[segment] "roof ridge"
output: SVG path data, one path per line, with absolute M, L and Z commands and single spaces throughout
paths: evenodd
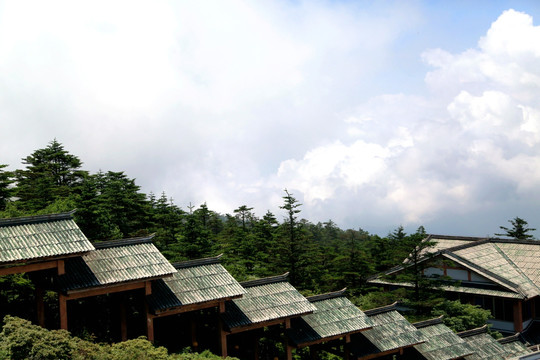
M 461 265 L 468 267 L 470 267 L 478 271 L 482 272 L 489 277 L 494 278 L 498 284 L 506 287 L 506 288 L 514 291 L 524 295 L 519 285 L 512 282 L 495 273 L 480 266 L 467 259 L 464 258 L 454 253 L 449 252 L 442 254 L 448 257 L 455 261 L 465 263 Z
M 26 224 L 30 224 L 44 222 L 72 219 L 72 215 L 76 212 L 76 209 L 68 212 L 40 215 L 27 216 L 11 218 L 4 219 L 0 219 L 0 227 L 9 226 L 13 226 Z
M 340 290 L 323 294 L 320 294 L 307 297 L 308 301 L 313 302 L 321 301 L 344 296 L 344 294 L 347 288 L 342 288 L 344 289 Z
M 287 281 L 289 273 L 289 272 L 283 273 L 285 274 L 275 276 L 258 279 L 241 282 L 240 283 L 241 286 L 245 288 L 248 287 L 252 287 L 256 286 L 269 284 L 274 283 Z
M 443 319 L 444 315 L 440 315 L 439 317 L 422 321 L 417 322 L 412 324 L 414 326 L 418 329 L 429 326 L 443 323 Z
M 99 249 L 104 249 L 125 246 L 134 245 L 146 243 L 152 243 L 152 240 L 155 234 L 151 234 L 143 237 L 138 237 L 106 241 L 94 243 L 93 244 L 97 251 Z
M 433 234 L 429 234 L 428 237 L 431 238 L 437 238 L 451 240 L 453 239 L 458 240 L 471 240 L 475 241 L 487 239 L 489 238 L 485 237 L 479 237 L 463 236 L 447 235 Z
M 491 242 L 489 238 L 479 238 L 478 240 L 474 241 L 472 241 L 469 243 L 458 245 L 440 250 L 441 254 L 442 253 L 446 251 L 457 251 L 471 247 L 472 247 Z
M 179 262 L 172 263 L 173 266 L 177 269 L 187 268 L 205 265 L 208 265 L 220 263 L 220 259 L 223 255 L 224 254 L 219 254 L 219 255 L 212 257 L 203 258 L 190 260 Z
M 487 333 L 487 324 L 483 326 L 478 328 L 473 329 L 460 332 L 459 331 L 456 335 L 460 336 L 462 338 L 470 337 L 471 336 L 480 334 L 485 333 Z
M 397 309 L 397 306 L 398 302 L 395 302 L 392 304 L 381 307 L 376 308 L 368 310 L 364 310 L 364 312 L 367 316 L 371 316 L 387 312 L 392 311 Z
M 519 332 L 509 336 L 502 338 L 496 340 L 501 344 L 505 344 L 516 341 L 517 340 L 519 341 L 520 334 Z

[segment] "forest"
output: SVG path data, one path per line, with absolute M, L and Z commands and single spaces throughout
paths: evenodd
M 386 293 L 366 282 L 369 277 L 402 263 L 425 237 L 426 231 L 422 226 L 414 233 L 408 235 L 400 225 L 383 237 L 369 233 L 361 229 L 341 229 L 332 221 L 313 223 L 301 217 L 302 205 L 286 188 L 282 194 L 283 204 L 273 211 L 267 211 L 261 218 L 255 215 L 254 208 L 246 204 L 239 205 L 231 214 L 220 214 L 210 209 L 205 203 L 180 207 L 163 192 L 159 195 L 143 193 L 135 181 L 122 171 L 101 171 L 94 173 L 84 170 L 82 160 L 68 151 L 56 139 L 22 159 L 22 168 L 10 171 L 7 164 L 0 164 L 0 218 L 67 212 L 76 209 L 74 219 L 86 236 L 93 242 L 155 234 L 153 241 L 157 248 L 172 262 L 212 256 L 223 254 L 221 262 L 239 282 L 289 272 L 290 283 L 306 296 L 347 288 L 347 297 L 363 310 L 385 305 L 398 300 L 407 302 L 414 311 L 408 315 L 413 321 L 445 314 L 445 323 L 457 332 L 485 324 L 490 313 L 474 306 L 447 301 L 436 291 L 411 292 L 403 289 Z M 6 315 L 1 309 L 9 308 L 12 315 L 23 315 L 32 299 L 32 282 L 23 276 L 0 276 L 0 318 Z

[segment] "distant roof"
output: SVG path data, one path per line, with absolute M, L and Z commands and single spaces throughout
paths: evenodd
M 311 343 L 322 342 L 326 339 L 330 339 L 334 337 L 354 333 L 371 328 L 372 324 L 370 319 L 357 307 L 344 296 L 344 290 L 336 292 L 306 298 L 317 308 L 312 314 L 305 315 L 295 321 L 288 334 L 293 343 L 299 346 L 306 346 Z
M 72 218 L 73 212 L 56 214 L 14 218 L 0 220 L 0 265 L 21 262 L 33 261 L 51 258 L 59 258 L 84 253 L 95 249 L 94 247 L 78 227 Z
M 519 334 L 515 334 L 515 335 L 500 339 L 497 340 L 505 349 L 507 356 L 509 355 L 513 357 L 518 357 L 524 355 L 531 354 L 532 352 L 525 344 L 521 342 Z
M 242 296 L 246 291 L 219 262 L 220 256 L 217 257 L 200 259 L 173 264 L 177 271 L 172 277 L 158 280 L 154 283 L 152 295 L 148 298 L 151 309 L 155 312 L 159 312 L 188 305 L 203 303 L 221 299 L 230 299 Z
M 313 312 L 317 309 L 287 281 L 287 274 L 282 275 L 240 283 L 247 291 L 242 298 L 227 302 L 226 307 L 226 311 L 223 315 L 224 324 L 230 329 L 252 326 L 256 324 L 263 326 L 265 322 L 284 319 L 303 315 Z
M 498 297 L 504 298 L 515 299 L 523 299 L 526 297 L 524 295 L 509 291 L 469 287 L 463 286 L 443 285 L 438 287 L 439 289 L 450 292 L 471 294 L 478 295 Z M 400 282 L 396 282 L 388 281 L 380 279 L 375 279 L 368 281 L 373 284 L 407 287 L 414 287 L 413 283 Z
M 462 338 L 458 336 L 442 322 L 442 317 L 412 324 L 419 330 L 426 341 L 425 343 L 419 344 L 414 346 L 416 350 L 422 354 L 427 360 L 447 360 L 460 358 L 474 353 L 474 349 L 466 342 Z
M 406 320 L 396 309 L 395 304 L 389 306 L 368 310 L 364 313 L 372 320 L 373 328 L 354 335 L 355 339 L 351 341 L 351 350 L 354 356 L 359 358 L 381 353 L 386 353 L 403 348 L 410 347 L 421 343 L 425 341 L 420 331 Z
M 60 277 L 61 288 L 65 291 L 70 291 L 103 286 L 139 280 L 158 278 L 173 274 L 176 270 L 151 242 L 151 237 L 136 238 L 103 242 L 96 244 L 97 249 L 81 257 L 67 259 L 66 264 L 66 274 Z
M 475 351 L 475 353 L 465 357 L 466 360 L 498 359 L 504 359 L 513 356 L 518 354 L 513 352 L 517 350 L 512 346 L 506 346 L 502 343 L 496 340 L 490 335 L 487 332 L 487 326 L 482 326 L 484 327 L 458 333 L 457 335 L 463 338 Z M 525 349 L 523 354 L 527 354 L 528 349 Z
M 437 244 L 428 251 L 434 256 L 442 256 L 488 279 L 497 285 L 500 289 L 474 289 L 462 283 L 461 292 L 480 293 L 484 290 L 500 292 L 492 296 L 523 298 L 530 298 L 540 295 L 540 241 L 492 238 L 478 238 L 435 235 L 429 235 L 425 241 L 432 241 Z M 389 270 L 387 274 L 395 273 L 401 270 L 403 266 Z M 509 297 L 507 293 L 515 294 Z

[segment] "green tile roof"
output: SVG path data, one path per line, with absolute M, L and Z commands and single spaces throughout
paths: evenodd
M 504 346 L 487 333 L 487 326 L 459 333 L 457 334 L 461 337 L 475 350 L 475 353 L 465 357 L 466 360 L 475 360 L 490 359 L 494 360 L 505 359 L 508 355 Z
M 152 295 L 148 298 L 151 309 L 155 312 L 159 312 L 188 305 L 203 303 L 215 300 L 224 299 L 231 299 L 241 296 L 246 292 L 242 286 L 235 280 L 219 262 L 220 255 L 218 257 L 194 260 L 180 263 L 173 264 L 177 271 L 173 276 L 159 280 L 154 283 Z
M 263 327 L 265 322 L 275 320 L 290 318 L 307 314 L 317 309 L 289 283 L 287 281 L 287 274 L 284 275 L 240 283 L 248 292 L 241 298 L 226 303 L 226 311 L 222 317 L 225 325 L 230 329 L 245 327 L 260 323 Z
M 500 297 L 528 299 L 540 295 L 540 242 L 527 240 L 488 238 L 476 238 L 434 235 L 430 235 L 427 239 L 436 242 L 435 247 L 429 251 L 437 251 L 435 255 L 444 257 L 492 281 L 499 289 L 482 289 L 468 285 L 466 281 L 462 282 L 461 288 L 451 287 L 445 290 L 467 293 Z M 386 276 L 403 270 L 403 266 L 398 266 L 386 272 Z M 368 280 L 372 283 L 387 283 L 384 280 L 381 282 L 380 274 Z
M 510 357 L 516 357 L 529 354 L 533 352 L 525 344 L 521 342 L 519 334 L 496 340 L 505 348 L 506 358 Z
M 529 297 L 540 295 L 540 290 L 526 275 L 500 248 L 498 243 L 491 242 L 453 252 L 454 254 L 472 263 L 475 270 L 482 275 L 499 284 Z M 540 244 L 536 247 L 536 251 L 540 250 Z
M 375 354 L 387 352 L 416 345 L 425 341 L 420 331 L 406 320 L 396 309 L 395 305 L 365 311 L 365 313 L 371 320 L 373 324 L 373 328 L 354 335 L 354 339 L 351 340 L 351 351 L 355 357 L 363 357 Z
M 490 296 L 513 299 L 523 299 L 526 297 L 524 295 L 513 292 L 500 290 L 477 288 L 469 287 L 464 285 L 458 286 L 443 285 L 439 287 L 440 289 L 451 292 L 471 294 L 477 295 Z M 411 283 L 401 282 L 393 282 L 380 279 L 374 279 L 369 281 L 369 283 L 383 285 L 392 285 L 404 287 L 411 287 L 415 286 Z
M 292 342 L 298 346 L 305 346 L 305 344 L 324 341 L 324 339 L 331 338 L 337 336 L 342 336 L 371 328 L 372 326 L 371 320 L 358 308 L 346 298 L 343 295 L 344 291 L 327 294 L 307 298 L 317 309 L 311 314 L 305 315 L 294 321 L 288 335 Z
M 96 250 L 77 258 L 67 259 L 66 264 L 66 274 L 60 277 L 60 283 L 63 290 L 68 291 L 97 287 L 133 281 L 162 277 L 173 274 L 176 270 L 151 242 L 151 237 L 147 237 L 104 242 L 96 244 Z
M 72 218 L 73 212 L 67 213 L 39 216 L 25 217 L 0 220 L 0 264 L 6 264 L 39 260 L 39 259 L 54 258 L 84 253 L 94 249 L 93 245 L 89 241 L 76 224 Z
M 474 349 L 460 337 L 455 334 L 452 330 L 442 323 L 442 317 L 435 319 L 421 322 L 413 324 L 421 333 L 426 342 L 413 347 L 428 360 L 435 360 L 456 359 L 474 353 Z

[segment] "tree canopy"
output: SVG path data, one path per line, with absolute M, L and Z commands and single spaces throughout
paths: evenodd
M 500 226 L 500 228 L 506 232 L 504 233 L 499 233 L 494 235 L 501 236 L 506 236 L 518 239 L 534 239 L 534 237 L 530 232 L 536 231 L 536 229 L 527 227 L 528 226 L 528 222 L 524 220 L 519 217 L 515 217 L 514 219 L 508 221 L 512 226 L 511 228 Z

